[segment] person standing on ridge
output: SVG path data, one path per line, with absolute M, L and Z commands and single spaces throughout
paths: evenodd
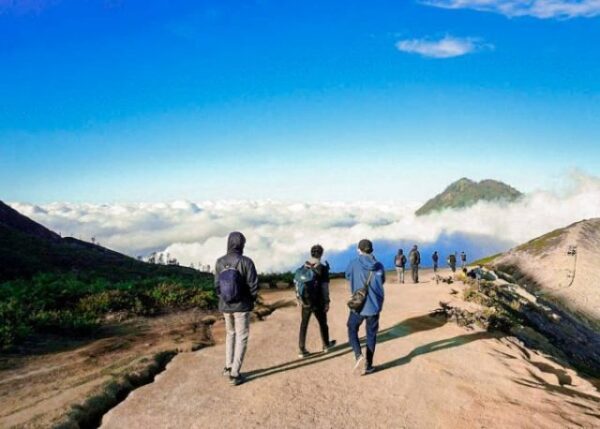
M 467 263 L 467 257 L 465 252 L 463 251 L 462 251 L 460 256 L 461 260 L 461 268 L 464 269 L 466 268 Z
M 439 258 L 438 251 L 434 251 L 434 252 L 432 255 L 433 268 L 434 274 L 437 274 L 438 268 Z
M 215 285 L 219 301 L 219 310 L 223 313 L 226 329 L 225 364 L 223 375 L 229 377 L 230 384 L 236 386 L 245 380 L 240 372 L 247 347 L 249 333 L 250 315 L 254 307 L 258 292 L 258 278 L 254 262 L 249 258 L 243 255 L 246 239 L 241 232 L 233 232 L 228 235 L 227 253 L 216 261 L 215 268 Z
M 419 266 L 421 262 L 420 253 L 418 250 L 418 246 L 415 244 L 409 254 L 409 260 L 411 267 L 411 271 L 413 283 L 419 283 Z
M 310 317 L 314 313 L 319 325 L 323 348 L 323 352 L 327 353 L 331 348 L 335 346 L 336 341 L 329 341 L 329 330 L 327 320 L 327 313 L 329 310 L 330 301 L 329 292 L 329 265 L 326 261 L 324 265 L 321 260 L 324 250 L 322 246 L 318 244 L 313 246 L 310 251 L 310 259 L 305 264 L 296 271 L 294 282 L 296 286 L 297 297 L 301 308 L 301 320 L 299 336 L 299 357 L 306 357 L 311 354 L 306 350 L 306 335 Z
M 366 299 L 362 308 L 359 312 L 351 310 L 349 316 L 347 324 L 349 341 L 352 347 L 355 359 L 354 370 L 358 370 L 364 362 L 362 375 L 371 374 L 374 370 L 373 361 L 379 327 L 379 318 L 383 307 L 384 297 L 385 270 L 382 264 L 376 260 L 373 254 L 373 246 L 371 241 L 364 239 L 359 242 L 358 247 L 359 256 L 350 262 L 344 275 L 349 282 L 352 295 L 362 288 L 367 288 Z M 362 322 L 366 320 L 366 361 L 362 353 L 358 332 Z
M 456 271 L 456 264 L 457 262 L 456 253 L 453 253 L 448 256 L 447 262 L 451 269 L 452 273 L 455 273 Z
M 396 268 L 397 276 L 397 283 L 405 283 L 404 276 L 405 278 L 405 272 L 406 264 L 407 260 L 405 255 L 403 254 L 403 250 L 399 249 L 397 254 L 395 257 L 394 263 Z

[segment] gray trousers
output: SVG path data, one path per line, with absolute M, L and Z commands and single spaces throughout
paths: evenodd
M 412 265 L 411 268 L 412 279 L 414 283 L 418 283 L 419 281 L 419 274 L 418 276 L 419 266 L 417 265 Z
M 249 334 L 250 312 L 237 312 L 233 313 L 224 313 L 226 329 L 226 345 L 225 368 L 231 368 L 231 376 L 237 377 L 240 373 L 247 346 Z

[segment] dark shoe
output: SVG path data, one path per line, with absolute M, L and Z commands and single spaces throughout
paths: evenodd
M 310 352 L 305 349 L 306 350 L 300 350 L 298 354 L 298 357 L 301 358 L 305 358 L 309 356 L 310 354 Z
M 375 373 L 375 368 L 372 366 L 365 366 L 364 370 L 362 374 L 363 375 L 368 375 L 373 373 L 374 371 Z
M 323 353 L 328 353 L 337 343 L 337 341 L 335 340 L 333 340 L 328 343 L 330 344 L 325 345 L 323 348 Z
M 225 376 L 230 376 L 231 370 L 231 368 L 225 367 L 223 370 L 222 375 Z
M 229 376 L 229 381 L 230 385 L 235 386 L 237 386 L 241 384 L 245 381 L 245 377 L 244 377 L 240 374 L 237 376 Z

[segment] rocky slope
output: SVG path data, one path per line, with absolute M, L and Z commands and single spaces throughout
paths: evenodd
M 416 215 L 421 216 L 451 208 L 462 208 L 471 206 L 482 200 L 487 201 L 513 201 L 522 196 L 521 192 L 499 181 L 491 180 L 485 180 L 476 182 L 466 178 L 462 178 L 448 186 L 444 191 L 428 201 L 420 208 L 416 211 Z
M 487 322 L 494 318 L 509 331 L 531 346 L 550 354 L 559 360 L 570 364 L 596 377 L 600 376 L 600 276 L 600 218 L 582 221 L 551 232 L 486 261 L 485 265 L 499 277 L 494 281 L 484 281 L 465 297 L 484 305 L 487 309 Z
M 600 321 L 600 218 L 582 221 L 561 229 L 556 230 L 522 245 L 494 258 L 490 262 L 490 266 L 510 274 L 520 283 L 536 295 L 562 307 L 572 313 L 594 323 Z

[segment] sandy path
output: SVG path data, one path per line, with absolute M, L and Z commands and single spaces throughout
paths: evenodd
M 103 419 L 103 428 L 205 428 L 216 427 L 305 428 L 375 427 L 390 428 L 540 428 L 598 427 L 600 423 L 600 396 L 591 384 L 577 376 L 575 372 L 521 347 L 512 338 L 503 338 L 479 331 L 469 331 L 427 314 L 438 307 L 439 300 L 450 301 L 449 286 L 428 281 L 419 285 L 387 283 L 379 346 L 374 359 L 378 369 L 374 374 L 362 377 L 351 374 L 352 356 L 347 345 L 345 301 L 348 295 L 343 281 L 332 283 L 333 304 L 330 314 L 332 337 L 342 344 L 330 355 L 318 355 L 306 360 L 296 359 L 299 316 L 297 308 L 280 309 L 266 321 L 253 324 L 244 370 L 250 379 L 247 384 L 232 388 L 220 374 L 223 363 L 223 345 L 177 356 L 155 382 L 137 390 Z M 317 350 L 320 343 L 314 319 L 309 330 L 309 349 Z M 425 273 L 421 278 L 430 279 L 431 273 Z

